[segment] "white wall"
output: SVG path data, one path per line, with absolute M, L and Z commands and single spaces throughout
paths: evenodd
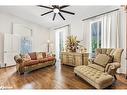
M 36 24 L 33 23 L 23 19 L 17 17 L 9 14 L 4 13 L 0 13 L 0 63 L 3 63 L 3 52 L 4 46 L 3 48 L 4 44 L 3 41 L 4 41 L 3 37 L 4 33 L 10 33 L 10 35 L 13 31 L 13 23 L 18 24 L 26 25 L 27 26 L 31 29 L 32 29 L 33 33 L 32 40 L 33 38 L 32 46 L 32 50 L 35 51 L 46 51 L 46 45 L 47 41 L 49 38 L 49 30 L 46 28 L 40 25 Z
M 83 41 L 83 21 L 81 19 L 77 19 L 73 21 L 72 21 L 70 25 L 70 34 L 73 35 L 77 36 L 77 39 L 81 41 L 82 39 Z

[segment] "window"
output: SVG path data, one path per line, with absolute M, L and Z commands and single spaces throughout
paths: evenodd
M 101 39 L 102 25 L 102 21 L 101 20 L 97 21 L 91 22 L 90 26 L 91 34 L 91 52 L 94 53 L 95 53 L 95 49 L 98 48 L 102 47 L 101 46 Z

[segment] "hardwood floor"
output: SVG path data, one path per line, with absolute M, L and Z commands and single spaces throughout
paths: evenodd
M 16 68 L 14 67 L 12 67 L 0 69 L 0 89 L 95 89 L 95 88 L 85 81 L 79 77 L 75 75 L 73 71 L 73 67 L 68 66 L 64 65 L 59 65 L 55 66 L 51 66 L 39 69 L 29 73 L 25 73 L 24 75 L 20 75 L 16 73 Z M 105 89 L 127 89 L 127 79 L 122 75 L 117 75 L 117 81 L 113 83 L 113 85 Z

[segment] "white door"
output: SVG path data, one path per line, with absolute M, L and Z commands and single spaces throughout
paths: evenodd
M 4 37 L 4 62 L 5 66 L 11 66 L 16 65 L 15 61 L 14 60 L 14 56 L 19 53 L 19 44 L 18 40 L 19 42 L 19 37 L 17 37 L 11 34 L 5 34 Z

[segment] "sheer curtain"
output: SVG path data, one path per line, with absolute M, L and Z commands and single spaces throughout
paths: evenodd
M 83 38 L 84 42 L 84 47 L 88 50 L 86 51 L 91 52 L 91 39 L 90 26 L 90 20 L 85 20 L 87 21 L 84 21 L 83 25 L 84 23 L 84 30 L 83 34 L 84 32 L 83 36 L 84 34 Z
M 119 33 L 120 35 L 120 12 L 118 11 L 117 11 L 103 15 L 99 17 L 94 18 L 84 21 L 84 42 L 87 49 L 87 51 L 88 49 L 90 53 L 91 51 L 90 52 L 91 48 L 90 50 L 91 46 L 91 30 L 90 23 L 96 20 L 101 20 L 102 25 L 100 26 L 102 27 L 101 34 L 101 48 L 119 48 L 119 43 L 120 45 L 119 41 L 120 39 L 119 35 L 120 37 Z
M 108 14 L 106 14 L 100 18 L 102 18 L 102 31 L 101 46 L 103 48 L 119 48 L 119 39 L 120 25 L 120 12 L 118 11 L 113 12 Z

